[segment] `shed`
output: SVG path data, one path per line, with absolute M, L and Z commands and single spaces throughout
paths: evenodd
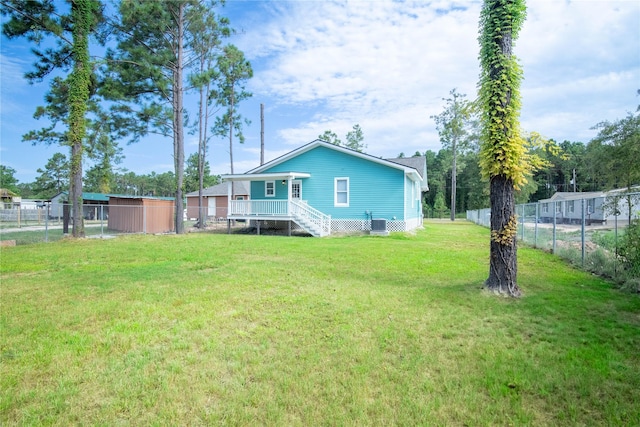
M 166 233 L 175 231 L 175 226 L 174 222 L 175 214 L 175 202 L 173 198 L 161 198 L 130 196 L 111 196 L 109 199 L 109 209 L 108 228 L 112 230 L 134 233 Z

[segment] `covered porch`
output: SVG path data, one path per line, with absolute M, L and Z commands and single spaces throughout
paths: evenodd
M 301 179 L 309 178 L 311 174 L 299 172 L 283 172 L 281 173 L 247 174 L 235 175 L 222 175 L 223 180 L 228 182 L 228 209 L 227 220 L 244 220 L 255 221 L 259 234 L 260 230 L 260 221 L 289 221 L 289 235 L 292 221 L 309 233 L 318 237 L 329 235 L 331 231 L 331 217 L 313 208 L 301 199 Z M 265 182 L 265 194 L 261 197 L 251 194 L 251 200 L 233 200 L 232 187 L 231 183 L 235 181 L 258 182 Z M 286 186 L 286 199 L 275 199 L 276 184 Z M 273 191 L 271 198 L 267 198 L 269 190 Z

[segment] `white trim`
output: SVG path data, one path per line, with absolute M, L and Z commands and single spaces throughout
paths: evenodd
M 265 181 L 264 184 L 264 197 L 275 197 L 276 195 L 276 181 Z M 271 190 L 272 190 L 271 194 L 269 194 L 268 187 L 269 184 L 273 185 L 272 186 Z
M 250 181 L 285 180 L 301 178 L 307 178 L 311 177 L 311 174 L 302 172 L 287 171 L 289 172 L 281 172 L 258 174 L 245 174 L 223 175 L 220 177 L 225 181 Z
M 292 180 L 291 183 L 292 184 L 291 197 L 294 200 L 302 200 L 302 180 Z M 294 185 L 298 185 L 299 190 L 299 194 L 297 198 L 295 197 L 294 196 L 293 191 L 293 187 Z
M 350 195 L 350 186 L 349 177 L 334 177 L 334 207 L 349 207 Z M 346 181 L 346 199 L 346 203 L 338 201 L 338 181 Z M 343 189 L 339 192 L 341 193 L 345 192 Z
M 316 140 L 286 154 L 247 172 L 247 175 L 257 174 L 289 159 L 295 157 L 316 147 L 320 146 L 344 153 L 390 167 L 404 171 L 405 175 L 409 176 L 411 180 L 422 182 L 422 178 L 416 169 L 364 153 L 359 152 L 320 140 Z

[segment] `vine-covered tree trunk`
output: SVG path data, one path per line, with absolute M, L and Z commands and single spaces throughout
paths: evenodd
M 516 231 L 517 223 L 515 217 L 515 198 L 513 181 L 502 175 L 491 177 L 490 183 L 491 223 L 492 236 L 490 246 L 490 263 L 489 276 L 485 284 L 487 288 L 496 292 L 513 296 L 520 296 L 520 291 L 517 285 L 517 250 Z
M 73 42 L 72 53 L 74 61 L 74 68 L 69 78 L 69 123 L 68 138 L 71 149 L 70 172 L 70 191 L 69 198 L 72 205 L 73 224 L 72 233 L 74 237 L 84 237 L 84 221 L 82 209 L 83 205 L 82 188 L 82 167 L 83 143 L 86 132 L 85 116 L 90 93 L 91 69 L 89 61 L 89 35 L 93 9 L 91 0 L 76 0 L 71 3 L 71 13 L 73 24 Z
M 485 0 L 481 13 L 480 56 L 481 63 L 480 98 L 482 109 L 482 133 L 481 166 L 484 174 L 490 181 L 491 221 L 490 261 L 489 276 L 485 284 L 486 288 L 492 291 L 516 297 L 521 294 L 517 284 L 517 251 L 516 246 L 517 224 L 515 213 L 515 191 L 527 181 L 524 176 L 526 171 L 531 169 L 527 162 L 523 140 L 520 134 L 518 115 L 520 107 L 519 86 L 522 76 L 522 72 L 512 52 L 513 42 L 525 18 L 525 9 L 524 0 Z

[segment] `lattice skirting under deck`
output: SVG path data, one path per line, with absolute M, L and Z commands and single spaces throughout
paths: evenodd
M 332 232 L 362 232 L 371 230 L 371 222 L 367 220 L 339 219 L 332 219 L 331 226 Z M 391 232 L 399 232 L 411 230 L 420 226 L 422 224 L 418 221 L 411 221 L 387 220 L 387 230 Z
M 367 232 L 371 230 L 371 224 L 369 220 L 349 219 L 331 219 L 331 231 L 338 233 L 348 233 Z M 387 230 L 391 232 L 401 232 L 415 229 L 422 225 L 421 217 L 406 221 L 392 220 L 387 220 Z M 261 229 L 266 230 L 270 229 L 277 230 L 285 230 L 289 227 L 287 221 L 276 221 L 260 220 Z M 300 232 L 305 231 L 294 222 L 291 225 L 292 232 Z M 250 225 L 256 227 L 255 221 L 251 220 Z

